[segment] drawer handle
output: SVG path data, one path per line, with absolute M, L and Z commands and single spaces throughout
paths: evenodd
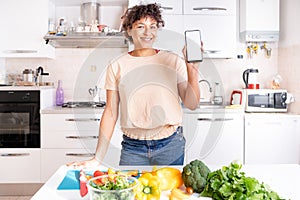
M 91 153 L 67 153 L 64 155 L 68 156 L 83 157 L 90 157 L 96 155 L 94 153 L 90 154 Z
M 221 52 L 220 50 L 204 50 L 204 53 L 207 54 L 213 54 Z
M 173 10 L 173 8 L 171 7 L 160 7 L 164 10 Z
M 10 54 L 17 53 L 15 54 L 21 53 L 19 54 L 28 53 L 37 53 L 37 50 L 6 50 L 2 52 L 4 52 L 5 53 Z
M 2 153 L 4 154 L 0 154 L 2 158 L 3 157 L 15 157 L 28 156 L 31 154 L 29 153 Z
M 100 121 L 100 119 L 98 118 L 71 118 L 69 119 L 65 119 L 65 121 L 84 121 L 82 122 L 89 121 Z
M 66 136 L 66 139 L 98 139 L 98 136 Z
M 232 118 L 199 118 L 196 120 L 201 121 L 229 121 L 234 119 Z
M 195 7 L 197 8 L 193 8 L 193 10 L 200 11 L 208 10 L 209 11 L 226 11 L 227 9 L 226 8 L 216 7 Z

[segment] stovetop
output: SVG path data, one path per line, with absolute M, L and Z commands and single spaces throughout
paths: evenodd
M 84 102 L 85 101 L 79 102 L 80 101 L 74 102 L 76 101 L 72 102 L 63 103 L 62 107 L 71 108 L 92 108 L 103 107 L 107 104 L 103 101 L 97 102 L 88 101 Z

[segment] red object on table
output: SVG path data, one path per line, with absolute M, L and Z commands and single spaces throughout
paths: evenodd
M 80 184 L 80 193 L 81 197 L 83 197 L 88 193 L 88 189 L 86 184 L 88 179 L 87 178 L 86 174 L 82 169 L 80 172 L 80 178 L 79 176 Z

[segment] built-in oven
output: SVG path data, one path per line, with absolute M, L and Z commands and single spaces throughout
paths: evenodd
M 40 91 L 34 91 L 0 91 L 0 148 L 40 148 Z

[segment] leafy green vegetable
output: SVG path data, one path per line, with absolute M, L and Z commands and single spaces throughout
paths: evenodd
M 193 160 L 195 161 L 192 161 L 183 168 L 182 177 L 184 184 L 186 187 L 190 187 L 193 188 L 194 191 L 199 193 L 202 192 L 206 184 L 206 181 L 207 177 L 210 172 L 210 170 L 202 161 L 198 160 Z
M 250 177 L 246 177 L 244 172 L 241 172 L 242 164 L 232 163 L 228 166 L 225 166 L 217 170 L 210 173 L 207 178 L 207 183 L 203 191 L 199 196 L 210 197 L 217 200 L 281 200 L 278 194 L 270 189 L 266 184 L 260 183 L 257 179 Z

